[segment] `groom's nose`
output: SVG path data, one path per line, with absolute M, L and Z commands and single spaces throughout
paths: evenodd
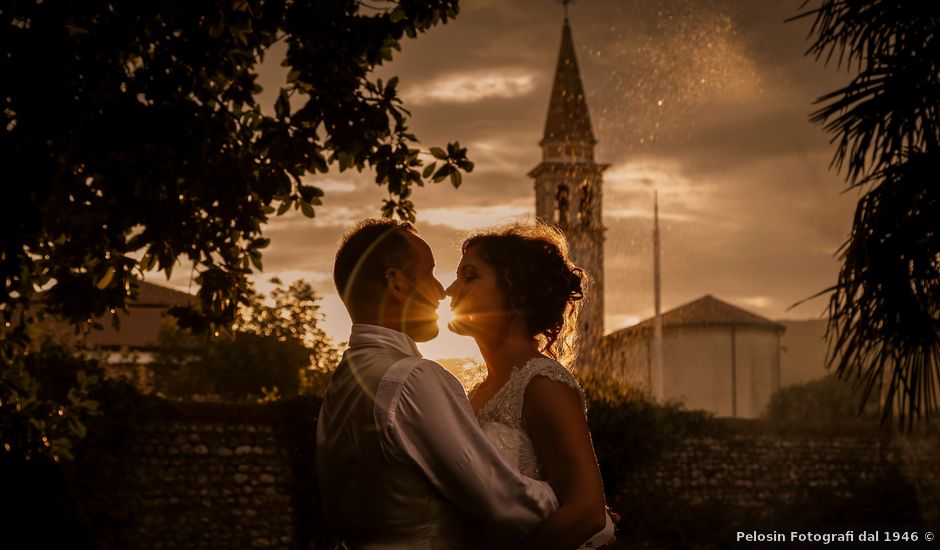
M 435 288 L 437 292 L 435 298 L 439 302 L 446 298 L 446 292 L 442 284 L 435 278 L 434 280 L 435 284 Z

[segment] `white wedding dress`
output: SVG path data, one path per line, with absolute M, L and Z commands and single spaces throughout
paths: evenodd
M 509 378 L 504 384 L 477 413 L 477 418 L 484 432 L 504 458 L 526 476 L 540 480 L 546 480 L 539 463 L 533 444 L 527 433 L 523 413 L 523 406 L 525 390 L 530 381 L 536 376 L 542 376 L 569 386 L 577 392 L 583 405 L 584 401 L 583 391 L 573 375 L 558 362 L 544 357 L 538 357 L 530 360 L 521 367 L 514 368 Z M 595 548 L 610 542 L 614 535 L 614 528 L 609 516 L 605 528 L 584 544 L 581 548 Z M 476 389 L 470 391 L 471 398 Z

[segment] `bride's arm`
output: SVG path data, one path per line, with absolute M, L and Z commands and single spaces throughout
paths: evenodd
M 527 548 L 575 549 L 605 527 L 607 516 L 602 482 L 580 396 L 572 387 L 537 375 L 526 387 L 523 409 L 528 434 L 532 441 L 540 464 L 559 500 L 559 508 L 540 525 L 526 543 Z

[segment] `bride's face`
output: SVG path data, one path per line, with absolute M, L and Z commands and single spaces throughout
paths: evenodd
M 497 281 L 498 273 L 494 266 L 482 258 L 474 247 L 470 247 L 463 256 L 457 269 L 457 277 L 453 284 L 445 291 L 451 299 L 451 306 L 454 316 L 448 328 L 457 334 L 485 338 L 504 334 L 510 319 L 510 314 L 506 299 Z

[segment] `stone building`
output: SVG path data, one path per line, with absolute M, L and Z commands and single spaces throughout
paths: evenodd
M 720 416 L 756 418 L 764 411 L 772 394 L 780 388 L 780 341 L 784 326 L 724 302 L 709 294 L 699 299 L 663 313 L 663 374 L 664 400 L 682 400 L 688 408 L 705 410 Z M 606 335 L 603 345 L 606 358 L 603 366 L 616 378 L 642 389 L 648 389 L 651 385 L 653 362 L 652 358 L 653 318 Z

